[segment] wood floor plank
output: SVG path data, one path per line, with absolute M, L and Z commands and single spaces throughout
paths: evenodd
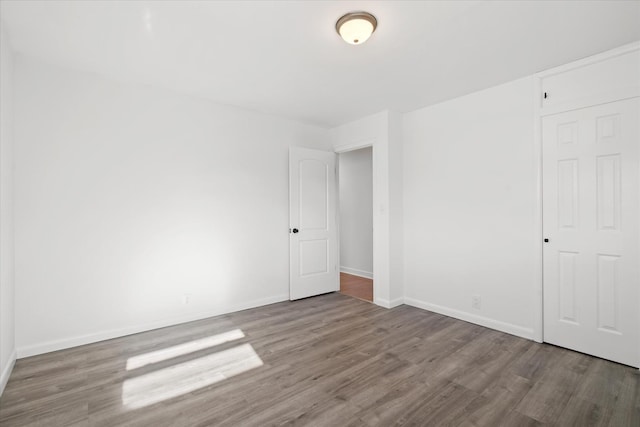
M 510 416 L 512 411 L 530 390 L 532 386 L 530 381 L 508 371 L 504 371 L 499 375 L 498 379 L 485 389 L 481 395 L 469 404 L 466 408 L 468 415 L 465 421 L 466 425 L 481 426 L 497 426 Z
M 589 365 L 593 363 L 596 359 L 573 351 L 557 348 L 556 352 L 560 354 L 558 362 L 549 368 L 520 403 L 516 409 L 520 413 L 536 420 L 547 423 L 556 422 L 564 410 L 579 384 L 586 379 L 585 373 Z
M 625 376 L 620 389 L 616 403 L 613 409 L 613 414 L 608 426 L 630 427 L 634 426 L 636 427 L 640 425 L 640 372 L 636 370 L 625 369 Z
M 640 373 L 635 369 L 556 347 L 537 343 L 405 305 L 389 310 L 336 293 L 294 302 L 285 302 L 33 357 L 18 360 L 0 401 L 0 426 L 240 426 L 291 425 L 335 426 L 442 425 L 463 426 L 640 426 Z M 226 333 L 235 338 L 209 346 L 195 345 Z

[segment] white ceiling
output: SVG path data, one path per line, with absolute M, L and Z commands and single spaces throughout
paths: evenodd
M 529 1 L 421 1 L 128 1 L 2 1 L 0 12 L 14 51 L 62 66 L 99 73 L 116 79 L 151 84 L 229 104 L 331 127 L 385 109 L 405 112 L 517 78 L 640 39 L 640 1 Z M 378 30 L 365 45 L 354 46 L 344 43 L 335 32 L 334 23 L 345 11 L 366 10 L 378 17 Z

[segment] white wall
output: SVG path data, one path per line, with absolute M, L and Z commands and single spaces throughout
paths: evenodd
M 402 123 L 402 114 L 395 112 L 388 112 L 388 122 L 387 137 L 389 142 L 388 157 L 389 179 L 388 183 L 389 199 L 389 248 L 390 290 L 390 301 L 404 302 L 404 210 L 403 203 L 404 197 L 403 174 L 403 146 Z
M 399 128 L 400 114 L 388 111 L 384 111 L 329 130 L 334 149 L 338 152 L 343 152 L 372 145 L 373 185 L 373 216 L 374 238 L 373 253 L 374 279 L 374 303 L 386 307 L 393 307 L 403 303 L 403 262 L 401 257 L 402 249 L 402 211 L 401 164 L 397 161 L 401 154 L 401 132 Z M 390 189 L 394 189 L 395 193 L 391 194 Z
M 536 245 L 535 202 L 536 198 L 533 105 L 533 78 L 528 77 L 433 106 L 405 114 L 403 120 L 405 263 L 405 303 L 471 321 L 511 333 L 532 338 L 535 315 L 532 302 L 538 291 L 534 283 L 536 260 L 533 255 Z M 481 310 L 472 309 L 472 298 L 475 294 L 481 298 Z
M 329 149 L 327 130 L 147 87 L 122 84 L 93 75 L 56 68 L 18 56 L 16 62 L 15 134 L 17 341 L 19 357 L 179 322 L 288 299 L 289 264 L 288 209 L 288 146 L 293 145 Z M 183 294 L 189 294 L 189 304 L 183 304 Z
M 0 395 L 4 389 L 16 358 L 15 344 L 14 299 L 13 214 L 13 56 L 4 27 L 0 22 Z
M 339 191 L 340 213 L 340 261 L 341 271 L 366 277 L 373 278 L 373 194 L 372 167 L 372 147 L 368 147 L 339 154 Z

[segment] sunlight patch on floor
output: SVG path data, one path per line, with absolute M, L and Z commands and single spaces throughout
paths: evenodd
M 262 361 L 251 345 L 247 343 L 232 348 L 158 370 L 136 377 L 125 380 L 122 390 L 122 401 L 125 406 L 134 409 L 147 406 L 176 397 L 221 381 L 263 365 Z
M 182 344 L 147 353 L 129 358 L 127 361 L 126 369 L 129 370 L 137 369 L 147 365 L 160 362 L 208 348 L 232 341 L 240 339 L 245 337 L 244 333 L 239 328 L 231 331 L 192 341 Z

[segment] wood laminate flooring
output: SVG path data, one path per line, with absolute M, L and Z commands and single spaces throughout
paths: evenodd
M 1 427 L 33 425 L 52 426 L 251 426 L 284 425 L 343 426 L 437 425 L 464 426 L 640 426 L 640 377 L 636 369 L 556 347 L 541 344 L 412 307 L 402 306 L 389 310 L 336 293 L 294 302 L 285 302 L 75 348 L 18 360 L 0 402 L 0 423 Z
M 373 301 L 373 280 L 341 272 L 340 275 L 340 293 L 371 302 Z

